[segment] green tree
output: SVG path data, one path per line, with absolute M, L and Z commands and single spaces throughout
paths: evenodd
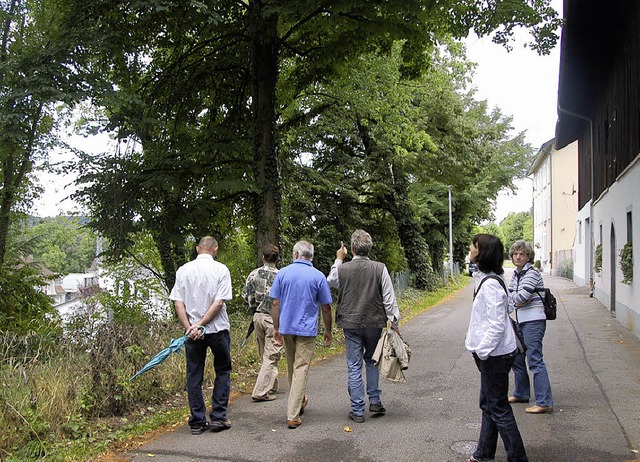
M 533 231 L 534 227 L 533 220 L 533 213 L 529 212 L 527 218 L 523 224 L 523 239 L 533 245 Z
M 25 238 L 30 239 L 32 244 L 31 248 L 34 260 L 38 261 L 53 272 L 64 274 L 76 272 L 84 272 L 91 266 L 96 255 L 96 238 L 92 231 L 82 223 L 82 219 L 78 217 L 72 217 L 58 216 L 58 217 L 41 219 L 38 223 L 24 231 Z
M 32 332 L 57 334 L 60 320 L 50 298 L 46 294 L 45 289 L 49 282 L 49 278 L 42 269 L 42 265 L 32 260 L 31 255 L 31 242 L 23 238 L 22 229 L 14 222 L 9 231 L 9 242 L 5 257 L 5 265 L 0 274 L 0 331 L 6 331 L 22 335 Z
M 254 117 L 254 162 L 260 205 L 255 217 L 258 248 L 265 243 L 277 240 L 279 191 L 278 186 L 276 144 L 276 98 L 282 63 L 286 62 L 299 90 L 307 89 L 309 84 L 325 81 L 342 71 L 359 56 L 372 50 L 389 51 L 398 40 L 402 41 L 402 73 L 417 75 L 424 71 L 431 51 L 438 41 L 450 36 L 460 38 L 467 35 L 472 26 L 480 36 L 495 33 L 495 41 L 507 43 L 516 25 L 536 26 L 531 29 L 536 37 L 534 48 L 544 51 L 555 43 L 555 30 L 558 25 L 557 14 L 544 0 L 532 6 L 529 2 L 507 6 L 502 2 L 488 2 L 481 7 L 462 8 L 458 2 L 432 4 L 416 1 L 397 0 L 376 5 L 340 1 L 319 6 L 305 2 L 278 2 L 274 5 L 256 1 L 249 1 L 249 30 L 251 34 Z M 422 247 L 420 240 L 410 225 L 406 231 L 412 244 Z M 401 194 L 402 186 L 396 183 L 396 195 Z M 263 168 L 267 169 L 264 176 L 268 186 L 261 181 Z M 286 100 L 280 99 L 281 104 L 287 104 Z
M 497 237 L 501 240 L 504 246 L 505 238 L 499 226 L 493 222 L 491 222 L 484 225 L 481 225 L 474 227 L 473 234 L 478 234 L 482 233 L 491 234 Z
M 501 222 L 499 226 L 504 237 L 504 245 L 508 250 L 516 240 L 526 240 L 525 236 L 527 229 L 526 227 L 531 218 L 531 212 L 524 212 L 514 213 L 512 212 Z M 531 230 L 531 236 L 532 234 L 532 228 Z M 531 240 L 529 240 L 530 244 Z
M 424 75 L 411 79 L 402 78 L 400 48 L 396 48 L 391 56 L 364 55 L 330 83 L 310 89 L 305 98 L 298 101 L 297 111 L 284 113 L 282 157 L 298 160 L 296 169 L 283 174 L 285 189 L 292 192 L 284 202 L 285 216 L 290 216 L 296 232 L 304 230 L 303 235 L 314 235 L 314 239 L 324 242 L 325 235 L 335 243 L 337 235 L 345 241 L 354 228 L 363 227 L 371 231 L 377 242 L 384 236 L 384 242 L 399 242 L 404 250 L 404 264 L 409 266 L 416 277 L 416 286 L 423 288 L 433 286 L 431 267 L 440 272 L 448 244 L 448 183 L 453 186 L 456 245 L 456 260 L 463 261 L 467 252 L 471 224 L 487 217 L 490 211 L 488 198 L 495 198 L 499 190 L 512 184 L 513 178 L 524 174 L 525 159 L 532 151 L 522 140 L 522 134 L 510 138 L 510 119 L 501 116 L 499 112 L 486 113 L 486 103 L 477 103 L 464 92 L 470 66 L 457 46 L 453 43 L 449 52 L 431 57 L 432 67 Z M 309 117 L 311 122 L 295 124 L 304 118 Z
M 204 228 L 204 223 L 195 223 L 203 214 L 196 214 L 182 197 L 195 190 L 214 203 L 215 221 L 223 232 L 230 232 L 241 215 L 251 211 L 256 250 L 266 243 L 279 241 L 282 185 L 281 173 L 289 168 L 278 152 L 281 115 L 306 91 L 348 69 L 346 65 L 365 52 L 387 53 L 397 40 L 402 40 L 402 74 L 417 75 L 426 68 L 426 60 L 437 41 L 447 36 L 462 37 L 473 27 L 481 35 L 495 34 L 497 42 L 506 42 L 516 26 L 533 27 L 537 49 L 546 50 L 554 44 L 557 15 L 544 0 L 532 6 L 523 0 L 514 5 L 493 1 L 482 6 L 462 7 L 457 2 L 429 5 L 419 1 L 395 1 L 374 5 L 340 1 L 322 5 L 306 2 L 190 2 L 178 5 L 168 1 L 139 2 L 69 1 L 69 25 L 77 31 L 77 17 L 88 18 L 82 34 L 83 46 L 75 55 L 77 59 L 90 58 L 83 65 L 87 72 L 99 69 L 117 89 L 104 92 L 99 100 L 106 108 L 111 127 L 118 128 L 120 138 L 131 136 L 140 142 L 146 159 L 133 173 L 163 171 L 164 182 L 149 190 L 148 201 L 131 215 L 139 217 L 138 210 L 154 210 L 166 221 L 141 219 L 141 227 L 152 225 L 158 230 L 158 245 L 178 255 L 181 246 L 177 236 Z M 193 158 L 194 165 L 222 166 L 223 171 L 211 183 L 225 186 L 216 196 L 199 183 L 197 188 L 185 188 L 180 173 L 193 179 L 194 169 L 183 167 L 184 160 Z M 129 206 L 138 199 L 130 197 L 117 209 L 116 220 L 130 221 Z M 138 184 L 154 184 L 142 176 L 126 194 L 146 193 Z M 120 240 L 110 239 L 126 246 L 126 235 L 137 230 L 120 224 Z M 111 229 L 105 218 L 93 221 L 99 228 Z M 218 212 L 234 207 L 233 217 Z M 170 275 L 174 265 L 166 264 L 165 272 Z
M 45 315 L 51 314 L 51 304 L 45 295 L 36 288 L 42 284 L 37 267 L 24 264 L 26 254 L 18 250 L 20 234 L 12 232 L 30 208 L 33 200 L 40 192 L 34 174 L 34 166 L 39 162 L 45 162 L 49 151 L 56 142 L 53 130 L 62 113 L 59 109 L 60 104 L 74 102 L 84 90 L 74 69 L 70 43 L 61 28 L 60 16 L 56 14 L 57 0 L 6 0 L 0 2 L 0 127 L 0 238 L 0 290 L 2 326 L 24 330 L 27 326 L 45 322 Z

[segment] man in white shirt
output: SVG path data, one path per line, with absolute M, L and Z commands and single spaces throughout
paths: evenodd
M 176 313 L 180 322 L 184 326 L 188 339 L 185 345 L 187 364 L 186 378 L 189 403 L 191 411 L 189 422 L 192 434 L 199 435 L 210 429 L 215 432 L 225 430 L 232 426 L 227 416 L 227 410 L 230 391 L 232 365 L 230 351 L 229 321 L 224 301 L 232 299 L 232 293 L 230 273 L 227 266 L 214 260 L 218 250 L 218 243 L 212 236 L 206 236 L 201 239 L 196 247 L 198 255 L 196 259 L 181 266 L 176 273 L 176 281 L 169 298 L 174 301 Z M 214 357 L 214 364 L 215 377 L 210 416 L 211 423 L 207 422 L 206 409 L 202 389 L 207 348 L 211 350 Z

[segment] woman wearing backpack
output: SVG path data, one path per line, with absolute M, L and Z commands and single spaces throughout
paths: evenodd
M 494 461 L 498 437 L 502 438 L 509 462 L 524 462 L 528 460 L 522 439 L 511 406 L 508 401 L 509 373 L 517 353 L 516 335 L 508 314 L 508 299 L 507 288 L 502 276 L 504 272 L 502 267 L 504 256 L 504 248 L 502 242 L 497 237 L 487 234 L 480 234 L 473 237 L 470 249 L 470 260 L 478 265 L 478 271 L 474 275 L 475 283 L 474 300 L 464 347 L 472 353 L 480 374 L 480 394 L 479 405 L 482 411 L 482 422 L 477 447 L 467 462 Z
M 541 274 L 533 267 L 534 251 L 530 244 L 522 240 L 518 240 L 512 245 L 509 254 L 516 267 L 509 286 L 509 311 L 515 311 L 516 321 L 524 339 L 526 347 L 526 362 L 524 354 L 518 354 L 513 365 L 515 380 L 514 394 L 508 398 L 510 403 L 529 403 L 531 385 L 527 368 L 527 364 L 533 375 L 533 386 L 535 394 L 535 405 L 526 409 L 526 413 L 540 414 L 553 412 L 553 398 L 547 368 L 543 358 L 542 347 L 543 338 L 546 330 L 546 318 L 542 298 L 539 294 L 544 293 L 544 286 Z

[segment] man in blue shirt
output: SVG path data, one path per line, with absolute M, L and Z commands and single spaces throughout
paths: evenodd
M 274 330 L 274 344 L 280 345 L 284 344 L 288 367 L 289 395 L 287 409 L 287 428 L 294 429 L 302 424 L 300 416 L 308 402 L 306 387 L 309 366 L 315 349 L 315 342 L 318 332 L 318 306 L 321 308 L 324 325 L 324 338 L 325 346 L 330 346 L 332 339 L 332 330 L 331 308 L 332 299 L 329 286 L 323 273 L 313 267 L 312 262 L 314 251 L 313 245 L 306 241 L 299 241 L 293 247 L 293 263 L 282 269 L 277 274 L 270 291 L 270 296 L 273 300 L 272 305 L 272 314 Z

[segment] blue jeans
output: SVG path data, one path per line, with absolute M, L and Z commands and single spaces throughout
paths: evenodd
M 536 320 L 520 323 L 519 328 L 522 333 L 527 347 L 526 356 L 526 363 L 524 354 L 517 355 L 513 367 L 515 378 L 515 384 L 513 396 L 520 399 L 530 399 L 530 380 L 527 368 L 527 364 L 533 375 L 533 383 L 535 395 L 535 403 L 539 406 L 553 406 L 553 398 L 548 374 L 542 351 L 543 346 L 542 342 L 546 329 L 546 320 Z
M 348 373 L 348 390 L 350 397 L 351 410 L 355 415 L 362 416 L 364 413 L 365 403 L 364 398 L 365 388 L 362 373 L 362 363 L 364 358 L 366 373 L 366 391 L 368 398 L 370 404 L 377 404 L 381 403 L 380 397 L 381 391 L 379 387 L 379 371 L 375 366 L 372 357 L 382 332 L 382 328 L 364 328 L 360 329 L 344 329 L 344 333 L 346 344 L 346 354 Z
M 187 365 L 186 377 L 188 397 L 191 413 L 188 423 L 192 427 L 197 427 L 203 425 L 207 422 L 206 415 L 206 407 L 203 397 L 202 387 L 207 349 L 210 349 L 214 357 L 213 363 L 215 374 L 214 386 L 212 394 L 212 406 L 210 414 L 210 420 L 225 420 L 227 416 L 227 409 L 231 386 L 231 378 L 232 364 L 230 352 L 230 338 L 228 329 L 217 333 L 206 334 L 202 340 L 189 340 L 185 343 L 185 349 Z
M 509 462 L 524 462 L 528 461 L 523 443 L 511 406 L 508 401 L 509 372 L 514 360 L 514 356 L 506 355 L 495 357 L 490 357 L 486 360 L 481 360 L 474 355 L 475 361 L 481 375 L 481 383 L 479 405 L 482 411 L 482 422 L 477 447 L 473 454 L 474 459 L 481 461 L 490 461 L 494 460 L 497 447 L 498 434 L 502 438 Z

